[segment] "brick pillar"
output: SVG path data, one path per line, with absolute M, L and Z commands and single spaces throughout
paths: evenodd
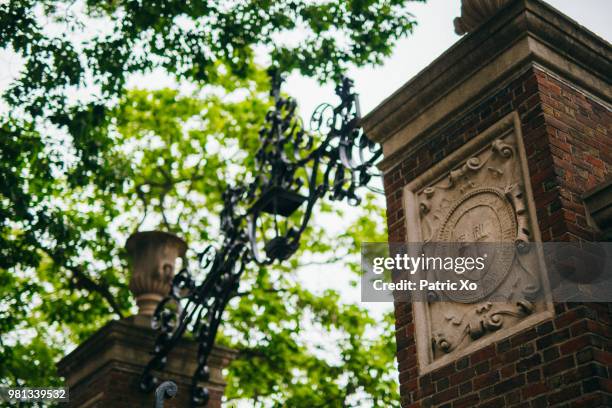
M 61 376 L 65 377 L 70 396 L 69 407 L 123 408 L 145 408 L 154 406 L 154 392 L 144 393 L 139 390 L 139 380 L 143 369 L 150 360 L 157 332 L 151 329 L 149 317 L 133 316 L 122 320 L 112 321 L 94 334 L 58 363 L 58 371 Z M 174 408 L 190 408 L 191 377 L 197 367 L 197 344 L 189 340 L 180 341 L 168 358 L 168 362 L 164 371 L 158 374 L 159 380 L 174 380 L 178 386 L 178 393 L 176 398 L 166 401 L 165 407 Z M 231 361 L 235 354 L 233 350 L 217 346 L 211 355 L 209 365 L 211 374 L 210 381 L 206 384 L 210 392 L 209 408 L 220 407 L 225 385 L 221 371 Z
M 406 242 L 425 231 L 420 220 L 437 211 L 443 215 L 449 209 L 435 199 L 441 190 L 434 188 L 423 195 L 423 189 L 451 176 L 450 171 L 465 165 L 470 157 L 486 158 L 490 144 L 497 139 L 513 146 L 515 163 L 506 164 L 524 189 L 525 221 L 532 241 L 600 240 L 603 235 L 596 218 L 608 217 L 602 224 L 609 225 L 609 181 L 612 176 L 612 49 L 610 44 L 539 0 L 511 0 L 487 21 L 470 25 L 473 30 L 363 119 L 367 135 L 383 145 L 385 158 L 380 167 L 384 172 L 389 242 Z M 402 407 L 432 407 L 577 406 L 588 407 L 612 406 L 612 305 L 608 303 L 566 303 L 544 304 L 530 315 L 494 332 L 489 332 L 460 349 L 446 354 L 436 350 L 434 326 L 423 311 L 427 306 L 408 303 L 395 303 L 397 351 Z M 489 176 L 482 176 L 468 191 L 496 183 L 500 169 L 493 167 Z M 419 200 L 430 200 L 427 214 L 419 213 Z M 459 191 L 447 201 L 461 200 Z
M 57 364 L 59 374 L 65 378 L 66 385 L 69 389 L 69 407 L 123 408 L 154 407 L 154 392 L 141 393 L 139 383 L 144 369 L 151 359 L 156 338 L 159 332 L 151 329 L 151 318 L 157 304 L 170 289 L 170 283 L 174 274 L 176 258 L 184 255 L 187 247 L 184 241 L 174 235 L 157 231 L 134 233 L 125 245 L 131 260 L 132 270 L 130 288 L 136 299 L 139 309 L 137 314 L 124 319 L 111 321 L 91 336 Z M 173 380 L 178 386 L 177 396 L 164 404 L 166 408 L 190 408 L 191 379 L 197 368 L 197 343 L 189 339 L 181 339 L 168 356 L 164 370 L 155 372 L 160 381 Z M 216 345 L 209 358 L 210 380 L 200 385 L 206 385 L 210 393 L 209 408 L 220 407 L 225 386 L 222 371 L 235 356 L 235 351 Z

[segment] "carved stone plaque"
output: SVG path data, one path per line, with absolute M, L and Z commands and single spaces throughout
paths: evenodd
M 539 241 L 539 237 L 520 132 L 518 115 L 511 114 L 428 170 L 407 186 L 404 193 L 408 236 L 410 242 L 424 242 L 424 248 L 432 247 L 434 252 L 441 246 L 435 243 L 456 243 L 457 252 L 472 247 L 461 243 L 484 243 L 494 249 L 484 263 L 484 268 L 459 275 L 442 271 L 432 271 L 438 281 L 468 280 L 477 283 L 477 291 L 460 291 L 443 289 L 429 292 L 426 301 L 415 302 L 413 308 L 415 313 L 417 346 L 421 370 L 426 372 L 551 316 L 552 305 L 546 299 L 543 289 L 547 285 L 541 255 L 527 244 L 531 241 Z

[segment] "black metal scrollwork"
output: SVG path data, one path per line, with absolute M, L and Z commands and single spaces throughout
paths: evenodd
M 301 235 L 307 227 L 317 200 L 327 195 L 333 200 L 346 200 L 352 205 L 358 205 L 360 200 L 355 191 L 360 187 L 373 188 L 368 185 L 374 176 L 374 165 L 382 154 L 380 147 L 367 138 L 359 124 L 360 114 L 357 94 L 353 90 L 353 82 L 345 77 L 335 89 L 341 102 L 336 106 L 321 104 L 312 114 L 309 131 L 305 129 L 297 115 L 297 105 L 294 99 L 281 94 L 282 75 L 275 71 L 271 71 L 274 105 L 268 113 L 260 133 L 261 146 L 255 156 L 257 172 L 249 184 L 230 188 L 223 195 L 224 207 L 220 215 L 220 226 L 223 240 L 217 248 L 210 246 L 199 255 L 200 267 L 204 280 L 198 285 L 186 268 L 182 270 L 173 278 L 171 293 L 158 305 L 153 318 L 153 327 L 159 331 L 152 359 L 146 367 L 141 380 L 141 390 L 150 391 L 158 382 L 152 372 L 164 369 L 169 352 L 188 329 L 198 343 L 198 365 L 192 381 L 192 406 L 205 406 L 209 398 L 208 389 L 199 385 L 209 379 L 208 359 L 226 306 L 237 291 L 242 274 L 249 263 L 266 264 L 286 260 L 297 251 Z
M 178 388 L 176 384 L 172 381 L 165 381 L 158 386 L 155 391 L 155 408 L 164 408 L 164 401 L 169 398 L 173 398 L 178 393 Z

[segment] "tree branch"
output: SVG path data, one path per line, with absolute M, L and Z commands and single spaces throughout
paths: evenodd
M 111 294 L 108 286 L 104 284 L 96 282 L 86 275 L 82 269 L 77 267 L 70 267 L 66 266 L 66 268 L 72 272 L 75 279 L 77 287 L 85 289 L 91 292 L 96 292 L 105 299 L 113 311 L 119 318 L 123 318 L 124 316 L 119 305 L 113 295 Z
M 114 313 L 120 318 L 124 317 L 120 307 L 115 298 L 110 291 L 108 285 L 102 283 L 96 282 L 85 273 L 80 266 L 75 266 L 67 265 L 62 261 L 62 257 L 56 252 L 42 248 L 56 264 L 63 267 L 71 272 L 73 280 L 72 282 L 77 288 L 86 290 L 97 293 L 106 301 Z
M 194 172 L 192 176 L 190 177 L 188 181 L 190 182 L 189 186 L 185 194 L 185 197 L 189 197 L 188 196 L 193 189 L 195 183 L 198 179 L 203 178 L 204 175 L 198 175 L 198 172 L 200 168 L 200 166 L 204 159 L 204 157 L 201 157 L 194 168 Z M 183 208 L 180 212 L 177 217 L 176 222 L 177 227 L 181 226 L 180 225 L 180 220 L 185 211 L 185 207 L 183 207 Z
M 340 256 L 332 257 L 322 261 L 314 261 L 302 263 L 298 263 L 298 267 L 300 267 L 317 266 L 318 264 L 320 266 L 332 264 L 342 260 L 346 255 L 342 256 Z

